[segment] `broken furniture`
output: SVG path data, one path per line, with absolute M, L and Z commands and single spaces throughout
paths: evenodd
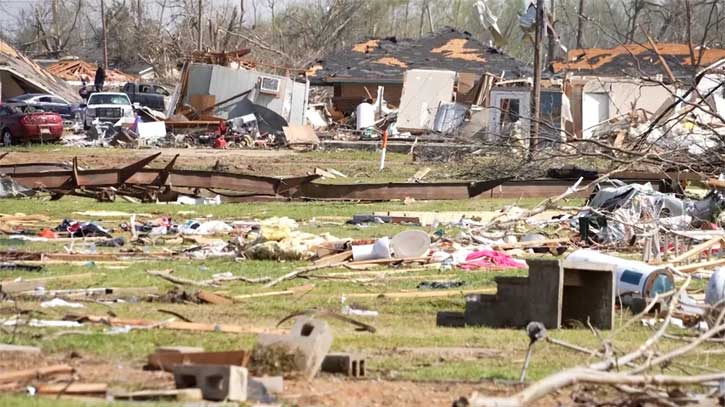
M 496 277 L 497 294 L 476 294 L 467 296 L 465 313 L 442 312 L 438 314 L 437 323 L 440 326 L 480 325 L 492 327 L 525 327 L 530 321 L 541 321 L 547 328 L 554 329 L 562 327 L 563 323 L 573 320 L 587 325 L 587 321 L 593 326 L 600 329 L 612 329 L 614 324 L 615 278 L 614 267 L 609 265 L 596 265 L 570 262 L 565 268 L 560 260 L 527 260 L 530 274 L 526 277 Z
M 333 337 L 327 323 L 323 320 L 306 317 L 297 319 L 288 334 L 284 335 L 264 334 L 259 334 L 252 356 L 252 364 L 257 373 L 270 374 L 274 375 L 278 374 L 291 375 L 299 374 L 308 380 L 314 377 L 320 369 L 333 341 Z M 271 371 L 278 369 L 282 371 Z

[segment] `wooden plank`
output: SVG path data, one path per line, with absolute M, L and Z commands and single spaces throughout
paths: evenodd
M 705 269 L 725 265 L 725 259 L 720 259 L 698 263 L 689 264 L 681 266 L 675 267 L 675 271 L 676 270 L 683 273 L 688 273 L 696 271 L 699 269 Z
M 132 326 L 185 331 L 208 332 L 216 332 L 246 334 L 277 333 L 282 333 L 282 330 L 253 327 L 247 327 L 236 325 L 226 324 L 200 323 L 177 321 L 168 322 L 139 319 L 117 318 L 111 318 L 103 316 L 86 316 L 81 319 L 96 323 L 106 323 L 112 326 Z
M 352 251 L 345 251 L 340 253 L 332 254 L 321 258 L 313 262 L 314 265 L 321 266 L 329 266 L 342 263 L 347 261 L 352 258 Z
M 65 364 L 38 368 L 34 368 L 0 373 L 0 383 L 5 383 L 29 380 L 35 378 L 59 374 L 69 374 L 74 372 L 74 368 L 72 366 Z
M 304 294 L 314 289 L 314 285 L 310 284 L 291 288 L 290 289 L 281 291 L 274 291 L 258 293 L 247 294 L 239 295 L 233 297 L 234 300 L 241 300 L 255 298 L 281 296 L 293 295 L 300 294 Z
M 710 249 L 716 245 L 721 245 L 721 249 L 724 245 L 725 241 L 722 237 L 715 237 L 693 247 L 687 251 L 678 256 L 671 259 L 670 262 L 673 263 L 678 263 L 686 260 L 691 257 L 699 254 L 706 250 Z
M 58 384 L 40 384 L 36 387 L 38 394 L 105 394 L 108 389 L 108 385 L 105 383 L 72 383 L 68 384 L 64 383 Z
M 374 293 L 359 293 L 345 294 L 345 297 L 350 298 L 390 298 L 394 299 L 407 298 L 428 298 L 447 297 L 472 294 L 477 294 L 494 293 L 496 289 L 489 288 L 485 289 L 452 290 L 413 291 L 409 291 Z
M 507 250 L 520 248 L 543 247 L 554 245 L 566 244 L 571 242 L 569 238 L 558 238 L 554 239 L 545 239 L 533 241 L 523 242 L 510 243 L 494 244 L 493 247 L 497 249 L 503 250 Z
M 201 290 L 197 294 L 198 298 L 203 301 L 210 304 L 221 305 L 229 305 L 233 304 L 233 301 L 227 298 L 220 296 L 213 292 Z
M 126 393 L 112 394 L 113 400 L 142 401 L 176 401 L 180 402 L 189 401 L 201 401 L 202 399 L 201 389 L 195 388 L 190 388 L 186 389 L 160 390 L 148 390 Z

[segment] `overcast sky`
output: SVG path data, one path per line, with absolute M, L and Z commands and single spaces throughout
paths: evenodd
M 4 35 L 8 32 L 17 28 L 17 18 L 20 14 L 22 10 L 29 10 L 33 4 L 41 4 L 50 0 L 0 0 L 0 34 Z M 203 0 L 204 5 L 223 5 L 225 4 L 238 5 L 240 0 Z M 268 10 L 266 6 L 266 1 L 261 1 L 257 0 L 258 17 L 262 18 L 268 14 Z M 153 9 L 157 2 L 156 0 L 143 0 L 144 5 Z M 100 5 L 100 0 L 85 0 L 84 3 L 90 4 L 96 7 Z M 277 7 L 279 7 L 293 0 L 277 0 Z M 251 0 L 245 0 L 247 10 L 251 14 Z M 110 4 L 113 0 L 106 0 L 106 4 Z

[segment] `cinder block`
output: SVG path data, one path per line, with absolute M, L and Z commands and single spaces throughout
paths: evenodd
M 460 312 L 452 311 L 439 311 L 436 316 L 436 326 L 443 327 L 465 327 L 465 320 L 464 313 Z
M 247 393 L 248 373 L 246 368 L 238 366 L 206 365 L 176 365 L 173 370 L 174 378 L 177 389 L 192 388 L 197 388 L 201 389 L 202 395 L 205 400 L 216 401 L 246 401 L 247 397 Z
M 265 371 L 264 374 L 291 374 L 296 372 L 301 373 L 304 378 L 310 379 L 318 373 L 323 361 L 331 346 L 333 337 L 328 325 L 325 321 L 308 317 L 297 318 L 288 335 L 262 334 L 258 336 L 252 359 L 256 365 L 269 365 L 259 358 L 284 357 L 292 362 L 290 367 L 295 371 L 277 371 L 273 372 Z
M 324 358 L 321 371 L 329 373 L 339 373 L 353 377 L 365 377 L 365 359 L 361 356 L 356 354 L 342 353 L 330 353 Z
M 612 329 L 614 312 L 614 275 L 613 270 L 590 267 L 585 264 L 575 267 L 563 268 L 559 260 L 538 259 L 527 261 L 530 274 L 526 277 L 496 277 L 497 291 L 496 295 L 472 295 L 466 297 L 466 305 L 463 317 L 466 325 L 482 325 L 492 327 L 523 327 L 532 321 L 537 321 L 552 329 L 559 328 L 564 320 L 590 321 L 593 326 L 602 329 Z M 449 323 L 460 323 L 455 314 L 448 312 L 439 312 L 437 320 L 439 326 Z

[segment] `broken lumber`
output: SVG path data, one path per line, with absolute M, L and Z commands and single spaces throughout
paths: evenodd
M 293 287 L 287 290 L 279 291 L 274 291 L 258 293 L 246 294 L 238 295 L 233 297 L 234 300 L 242 300 L 252 298 L 283 296 L 291 295 L 304 294 L 310 291 L 315 287 L 311 284 L 308 284 L 297 287 Z
M 206 303 L 217 305 L 229 305 L 233 304 L 233 301 L 229 299 L 212 292 L 203 290 L 201 290 L 197 293 L 197 297 L 202 301 Z
M 725 246 L 725 240 L 721 237 L 715 237 L 693 247 L 687 251 L 675 257 L 670 260 L 671 263 L 678 263 L 686 260 L 693 256 L 697 255 L 706 250 L 710 249 L 716 245 Z
M 117 318 L 101 316 L 84 316 L 79 319 L 79 322 L 87 321 L 94 323 L 104 323 L 113 326 L 128 326 L 144 328 L 151 328 L 203 332 L 216 332 L 246 334 L 275 333 L 280 330 L 254 327 L 245 327 L 237 325 L 225 324 L 203 323 L 172 321 L 155 321 L 140 319 Z
M 462 295 L 475 294 L 492 293 L 496 290 L 490 289 L 470 289 L 466 290 L 448 290 L 426 291 L 406 291 L 394 292 L 372 293 L 359 293 L 345 294 L 345 297 L 350 298 L 390 298 L 394 299 L 407 298 L 425 298 L 448 297 Z
M 696 271 L 699 269 L 705 269 L 725 265 L 725 259 L 720 259 L 698 263 L 689 264 L 681 266 L 675 267 L 674 268 L 677 272 L 688 273 Z
M 37 347 L 33 346 L 14 345 L 10 344 L 0 344 L 0 352 L 12 352 L 31 353 L 35 353 L 37 354 L 41 353 L 41 349 Z
M 35 387 L 39 394 L 71 394 L 75 395 L 80 394 L 105 394 L 108 389 L 108 385 L 105 383 L 69 383 L 67 384 L 62 383 L 58 384 L 41 384 Z
M 305 273 L 318 270 L 325 268 L 332 268 L 342 266 L 344 262 L 329 264 L 325 264 L 309 266 L 298 268 L 286 274 L 271 281 L 264 286 L 265 288 L 269 288 L 274 286 L 285 280 L 293 278 Z
M 69 365 L 64 364 L 60 365 L 57 365 L 45 367 L 5 372 L 0 373 L 0 383 L 6 383 L 20 381 L 26 381 L 31 379 L 54 375 L 57 374 L 69 374 L 74 372 L 74 368 Z
M 202 396 L 201 389 L 197 388 L 188 388 L 184 389 L 160 390 L 148 390 L 126 393 L 112 394 L 113 400 L 140 401 L 175 401 L 179 402 L 196 401 L 202 401 Z
M 558 245 L 567 243 L 571 243 L 569 238 L 557 238 L 555 239 L 544 239 L 540 240 L 523 242 L 509 243 L 494 244 L 493 247 L 495 249 L 505 250 L 516 249 L 529 248 L 544 247 L 554 245 Z

